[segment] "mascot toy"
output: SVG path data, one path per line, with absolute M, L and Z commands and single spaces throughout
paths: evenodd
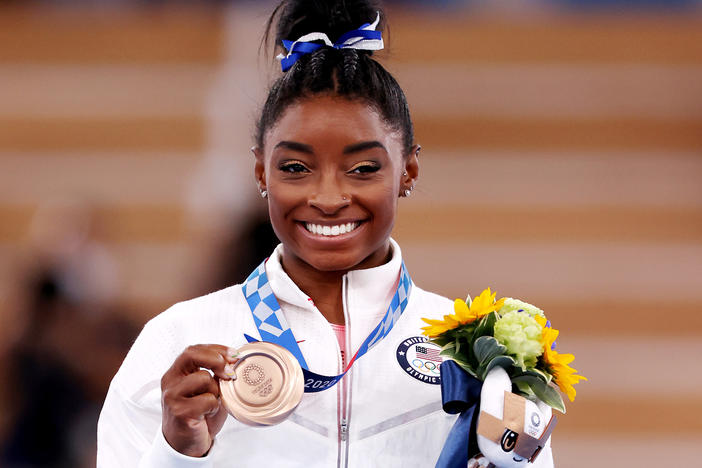
M 477 442 L 481 453 L 470 459 L 467 468 L 510 468 L 514 467 L 553 468 L 550 436 L 555 426 L 556 420 L 550 407 L 540 401 L 534 402 L 511 392 L 512 382 L 504 369 L 498 367 L 491 370 L 484 381 L 481 393 L 480 410 L 477 429 Z

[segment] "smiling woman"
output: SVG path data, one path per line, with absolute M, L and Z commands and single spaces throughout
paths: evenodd
M 315 302 L 329 322 L 343 324 L 344 320 L 339 301 L 342 276 L 349 270 L 376 267 L 387 262 L 391 255 L 389 238 L 395 219 L 399 195 L 412 186 L 418 175 L 417 148 L 408 155 L 404 154 L 401 134 L 387 125 L 373 107 L 361 101 L 329 96 L 301 99 L 288 108 L 273 128 L 266 133 L 263 147 L 255 148 L 256 160 L 255 171 L 260 188 L 268 193 L 270 221 L 283 246 L 282 261 L 286 271 Z
M 98 431 L 98 466 L 327 466 L 431 466 L 436 463 L 455 417 L 442 412 L 438 352 L 420 333 L 421 317 L 440 317 L 452 311 L 452 301 L 424 291 L 412 283 L 398 244 L 390 238 L 401 196 L 409 196 L 419 176 L 418 152 L 405 95 L 395 80 L 371 55 L 384 46 L 380 32 L 384 16 L 375 1 L 282 1 L 269 21 L 269 29 L 277 20 L 276 44 L 283 44 L 282 76 L 272 85 L 257 125 L 254 172 L 262 196 L 267 199 L 271 224 L 282 244 L 241 284 L 173 306 L 147 324 L 112 382 L 100 419 Z M 287 371 L 290 361 L 301 368 L 299 379 Z M 279 396 L 291 394 L 299 399 L 278 402 Z

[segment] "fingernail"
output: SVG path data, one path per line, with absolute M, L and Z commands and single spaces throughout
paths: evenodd
M 227 353 L 228 358 L 233 359 L 233 358 L 237 358 L 239 355 L 239 351 L 235 348 L 228 348 Z
M 236 375 L 235 371 L 234 366 L 233 364 L 226 364 L 224 368 L 224 372 L 226 376 L 230 377 L 232 380 L 236 380 Z

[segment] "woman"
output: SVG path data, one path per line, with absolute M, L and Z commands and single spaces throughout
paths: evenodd
M 323 46 L 302 55 L 298 44 L 282 63 L 290 68 L 272 85 L 259 121 L 254 149 L 256 178 L 262 197 L 267 198 L 271 223 L 282 243 L 264 265 L 270 285 L 310 370 L 325 375 L 339 375 L 345 366 L 344 354 L 352 356 L 385 314 L 398 288 L 403 267 L 400 247 L 390 238 L 400 196 L 409 196 L 418 178 L 418 153 L 405 96 L 394 78 L 363 49 Z M 102 412 L 98 432 L 98 466 L 433 466 L 454 419 L 441 411 L 439 379 L 431 376 L 432 365 L 422 373 L 407 363 L 406 350 L 420 342 L 421 317 L 439 317 L 452 312 L 452 302 L 413 286 L 402 315 L 396 309 L 381 327 L 387 333 L 365 356 L 359 357 L 339 384 L 320 392 L 305 394 L 297 410 L 283 423 L 265 428 L 251 428 L 228 416 L 221 403 L 218 381 L 230 379 L 235 349 L 245 343 L 244 333 L 261 339 L 240 284 L 175 306 L 147 323 L 113 381 Z M 371 32 L 373 19 L 383 16 L 373 1 L 284 1 L 278 8 L 277 44 L 320 31 L 332 42 L 362 25 Z M 376 34 L 358 33 L 368 42 L 355 45 L 378 49 L 381 43 Z

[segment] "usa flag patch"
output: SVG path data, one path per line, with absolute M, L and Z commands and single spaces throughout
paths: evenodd
M 443 358 L 439 355 L 441 348 L 437 345 L 428 341 L 427 337 L 421 336 L 416 336 L 407 338 L 401 342 L 397 348 L 396 355 L 398 363 L 407 374 L 418 380 L 429 384 L 440 385 L 440 368 Z

